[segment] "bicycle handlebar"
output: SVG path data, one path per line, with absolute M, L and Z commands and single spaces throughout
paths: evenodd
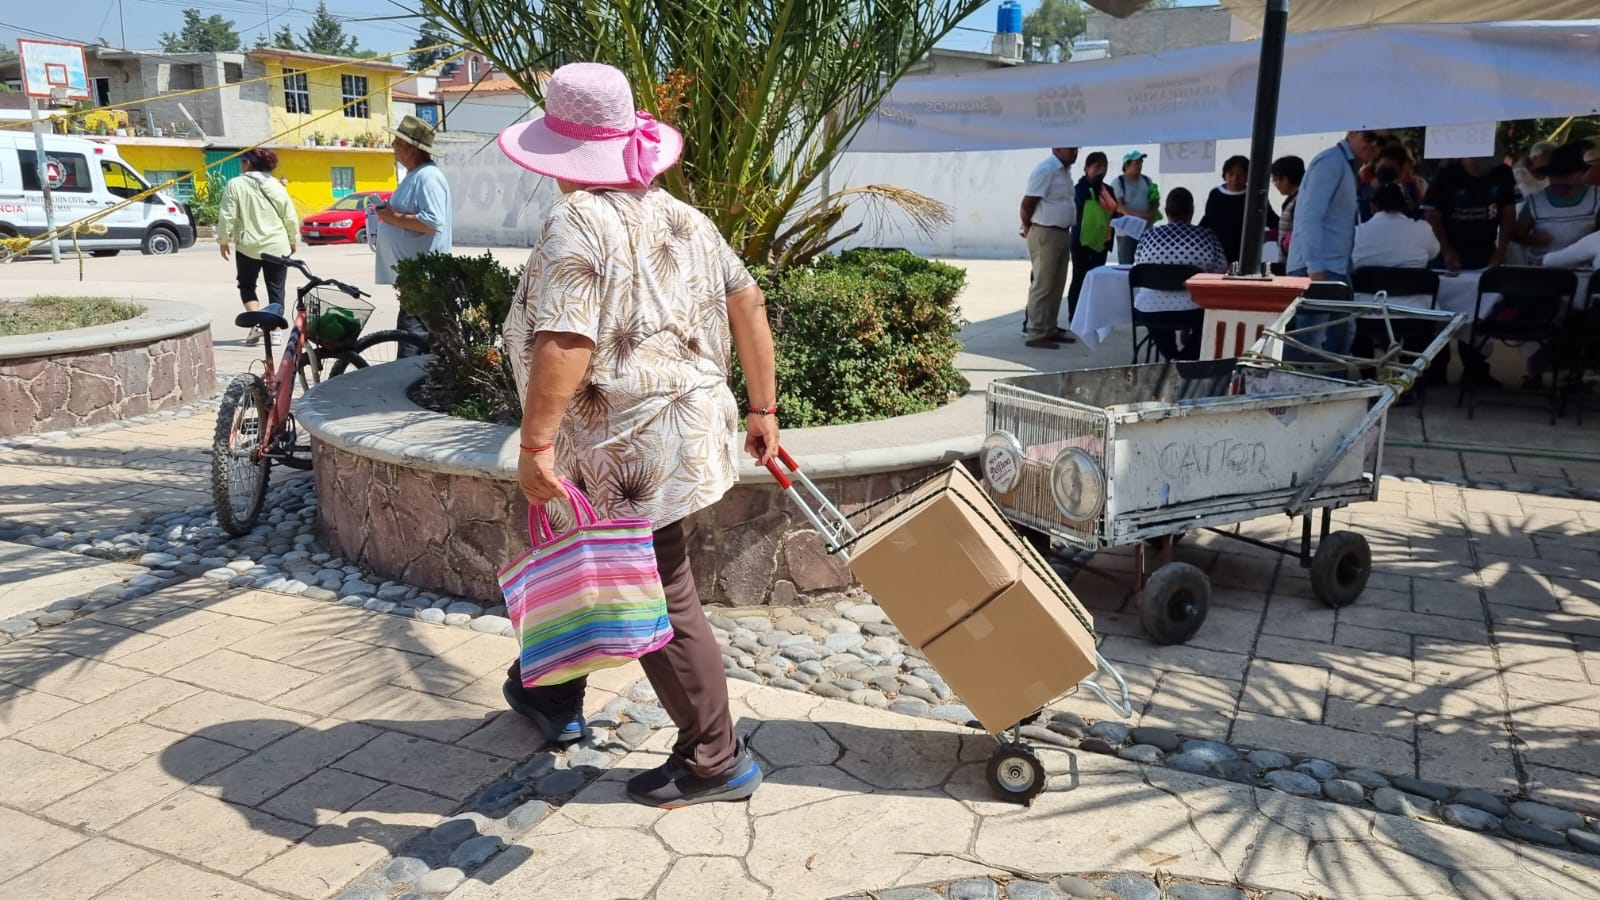
M 293 257 L 265 254 L 260 258 L 264 261 L 287 266 L 298 270 L 308 278 L 308 284 L 302 287 L 302 292 L 316 287 L 327 286 L 333 287 L 350 296 L 360 298 L 372 296 L 359 288 L 336 279 L 322 278 L 313 274 L 304 261 Z

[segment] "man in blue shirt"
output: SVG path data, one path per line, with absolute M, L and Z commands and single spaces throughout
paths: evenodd
M 395 280 L 394 266 L 400 260 L 430 253 L 451 253 L 453 213 L 450 187 L 443 173 L 434 161 L 434 129 L 416 117 L 407 115 L 392 133 L 396 139 L 393 144 L 396 162 L 408 172 L 385 206 L 377 207 L 375 214 L 379 224 L 374 235 L 376 258 L 375 281 L 379 284 L 393 284 Z M 397 322 L 399 329 L 427 334 L 420 320 L 406 312 L 402 306 Z M 416 351 L 403 345 L 398 355 L 402 357 L 415 355 Z
M 1309 277 L 1314 281 L 1350 282 L 1351 258 L 1359 216 L 1359 167 L 1374 156 L 1378 147 L 1377 134 L 1371 131 L 1350 131 L 1339 143 L 1317 155 L 1307 168 L 1296 203 L 1294 237 L 1290 246 L 1286 270 L 1288 275 Z M 1336 353 L 1347 353 L 1355 330 L 1347 325 L 1323 331 L 1323 349 Z M 1331 318 L 1331 314 L 1304 315 L 1297 323 L 1297 327 L 1308 327 Z

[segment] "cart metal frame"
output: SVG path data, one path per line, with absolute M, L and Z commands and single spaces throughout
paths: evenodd
M 1358 599 L 1371 571 L 1371 549 L 1361 534 L 1332 530 L 1332 510 L 1378 496 L 1388 409 L 1418 379 L 1466 319 L 1459 314 L 1390 303 L 1383 293 L 1370 302 L 1299 299 L 1290 305 L 1241 360 L 1163 364 L 1020 376 L 992 382 L 987 401 L 990 434 L 979 457 L 990 493 L 1009 518 L 1047 555 L 1056 541 L 1083 554 L 1121 545 L 1133 547 L 1134 573 L 1127 598 L 1137 598 L 1142 626 L 1157 643 L 1182 643 L 1198 630 L 1210 605 L 1209 581 L 1200 569 L 1173 560 L 1172 546 L 1185 532 L 1201 530 L 1289 556 L 1311 571 L 1314 592 L 1332 607 Z M 1154 435 L 1217 434 L 1219 427 L 1260 428 L 1274 418 L 1286 426 L 1297 418 L 1312 438 L 1299 446 L 1251 444 L 1253 451 L 1274 459 L 1274 470 L 1210 472 L 1238 461 L 1239 445 L 1217 445 L 1201 458 L 1207 484 L 1168 496 L 1166 483 L 1154 497 Z M 1363 358 L 1321 350 L 1319 333 L 1348 326 L 1358 319 L 1381 320 L 1388 339 L 1375 357 Z M 1301 518 L 1300 540 L 1284 545 L 1227 529 L 1273 512 Z M 1069 510 L 1058 490 L 1069 478 L 1057 471 L 1073 452 L 1088 462 L 1089 475 L 1071 474 L 1071 483 L 1094 482 L 1103 499 L 1083 509 Z M 1408 352 L 1395 331 L 1402 321 L 1432 329 L 1428 347 Z M 1374 380 L 1348 376 L 1351 368 L 1375 370 Z M 1271 427 L 1269 431 L 1286 441 L 1291 429 Z M 1150 550 L 1159 554 L 1160 563 L 1150 572 Z M 1313 324 L 1296 326 L 1303 316 L 1314 316 Z M 1105 575 L 1082 563 L 1073 568 Z

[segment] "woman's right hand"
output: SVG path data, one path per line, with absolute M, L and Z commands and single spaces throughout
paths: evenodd
M 779 429 L 775 415 L 750 415 L 747 419 L 747 438 L 745 446 L 746 450 L 756 460 L 758 465 L 765 466 L 776 457 L 780 444 Z

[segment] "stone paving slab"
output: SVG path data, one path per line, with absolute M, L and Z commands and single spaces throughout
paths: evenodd
M 6 620 L 26 611 L 42 608 L 55 600 L 76 594 L 87 594 L 103 586 L 120 583 L 147 570 L 142 567 L 120 562 L 102 561 L 76 554 L 0 542 L 0 620 Z
M 660 748 L 637 751 L 513 846 L 450 896 L 451 900 L 570 898 L 572 883 L 582 883 L 590 896 L 658 898 L 684 896 L 823 898 L 966 878 L 1136 866 L 1173 874 L 1325 896 L 1525 896 L 1600 897 L 1600 871 L 1589 858 L 1519 845 L 1449 827 L 1314 801 L 1094 755 L 1045 750 L 1050 786 L 1028 809 L 994 801 L 984 780 L 984 761 L 992 742 L 956 726 L 733 681 L 734 715 L 767 767 L 767 782 L 749 803 L 661 811 L 640 809 L 621 797 L 619 781 L 661 760 Z
M 181 896 L 323 898 L 469 800 L 474 792 L 543 744 L 530 727 L 509 713 L 405 687 L 403 675 L 427 665 L 438 677 L 429 686 L 458 693 L 490 680 L 497 693 L 512 642 L 287 596 L 198 583 L 163 591 L 116 609 L 118 624 L 89 618 L 0 646 L 0 829 L 7 849 L 0 857 L 0 896 L 38 898 Z M 367 650 L 325 672 L 294 665 L 301 652 L 270 660 L 251 655 L 254 648 L 286 649 L 263 640 L 262 631 L 308 622 L 337 623 L 340 639 Z M 280 702 L 324 678 L 386 686 L 373 702 L 342 702 L 325 718 Z M 154 673 L 122 664 L 168 656 L 181 662 Z M 592 701 L 605 703 L 615 694 L 595 689 Z

